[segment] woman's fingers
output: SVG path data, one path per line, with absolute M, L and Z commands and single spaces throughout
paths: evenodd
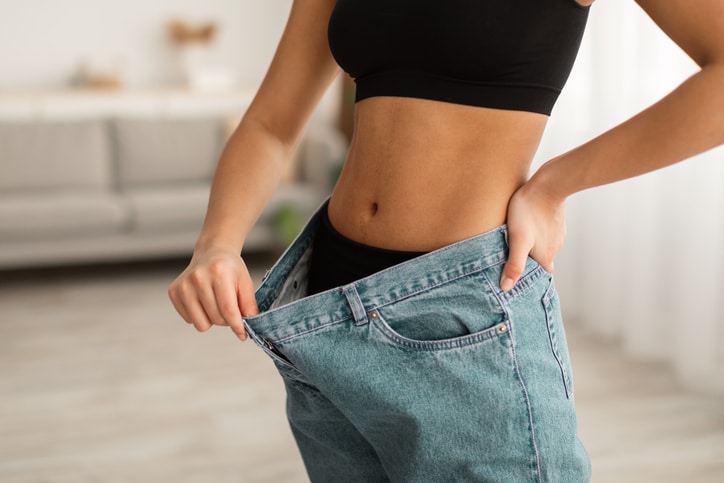
M 195 290 L 189 289 L 180 276 L 169 288 L 168 293 L 170 299 L 174 307 L 181 316 L 187 323 L 193 325 L 199 332 L 205 332 L 213 325 L 209 319 L 203 307 L 201 302 L 197 296 Z
M 224 325 L 230 326 L 232 330 L 242 341 L 247 339 L 246 331 L 245 331 L 239 302 L 238 292 L 238 282 L 234 279 L 233 274 L 228 273 L 224 276 L 221 276 L 214 280 L 214 291 L 216 298 L 217 309 L 224 321 Z
M 512 233 L 509 236 L 509 255 L 501 276 L 500 285 L 501 290 L 506 292 L 512 289 L 524 272 L 528 256 L 533 248 L 533 244 L 525 238 L 519 237 Z
M 241 310 L 241 312 L 244 316 L 249 317 L 259 314 L 259 310 L 256 302 L 255 289 L 251 280 L 250 277 L 246 276 L 239 280 L 238 293 L 238 304 Z
M 168 296 L 178 314 L 188 323 L 192 323 L 190 317 L 186 308 L 181 298 L 178 293 L 179 291 L 177 281 L 174 281 L 169 287 L 168 292 Z
M 509 204 L 507 220 L 508 232 L 509 257 L 503 269 L 500 284 L 501 289 L 506 292 L 512 289 L 524 272 L 527 260 L 529 256 L 538 262 L 544 270 L 552 273 L 554 266 L 554 258 L 561 249 L 565 235 L 565 210 L 563 200 L 558 200 L 547 197 L 545 190 L 536 189 L 532 179 L 513 195 Z
M 191 323 L 199 332 L 207 332 L 213 325 L 206 313 L 200 301 L 196 300 L 187 305 L 187 309 Z
M 223 314 L 221 309 L 223 305 L 220 298 L 220 293 L 223 293 L 223 289 L 221 289 L 216 285 L 220 285 L 212 278 L 202 285 L 198 285 L 196 288 L 202 306 L 208 319 L 213 325 L 222 326 L 228 325 L 227 318 L 229 314 Z
M 240 312 L 239 317 L 234 323 L 230 325 L 233 331 L 242 341 L 247 339 L 247 335 L 243 321 L 242 316 L 248 317 L 256 315 L 260 312 L 256 303 L 255 292 L 255 288 L 246 268 L 245 268 L 236 282 L 235 296 L 234 301 L 236 307 Z
M 208 330 L 213 325 L 228 325 L 241 340 L 247 340 L 242 314 L 247 316 L 256 315 L 258 311 L 255 300 L 253 283 L 246 267 L 241 258 L 236 256 L 216 256 L 194 261 L 169 287 L 169 296 L 175 308 L 183 318 L 201 332 Z

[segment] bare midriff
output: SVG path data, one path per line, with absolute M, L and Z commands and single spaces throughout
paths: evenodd
M 474 107 L 421 99 L 389 97 L 373 97 L 358 102 L 355 111 L 355 129 L 348 156 L 330 201 L 329 214 L 332 225 L 345 237 L 370 246 L 395 250 L 430 251 L 491 230 L 505 222 L 508 203 L 514 192 L 526 181 L 531 162 L 541 139 L 548 117 L 537 113 Z

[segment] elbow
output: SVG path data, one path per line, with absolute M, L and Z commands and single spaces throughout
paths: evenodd
M 688 52 L 693 61 L 702 69 L 720 67 L 724 66 L 724 46 L 714 45 L 716 46 L 706 46 L 709 48 L 702 48 L 695 52 Z
M 694 97 L 687 97 L 692 109 L 702 124 L 698 124 L 702 130 L 701 134 L 707 139 L 707 150 L 724 144 L 724 87 L 724 57 L 700 63 L 702 69 L 691 79 L 697 87 L 692 93 Z
M 714 122 L 717 133 L 716 137 L 717 145 L 724 145 L 724 58 L 706 65 L 701 70 L 708 70 L 711 76 L 711 101 L 715 108 L 713 112 L 715 118 Z

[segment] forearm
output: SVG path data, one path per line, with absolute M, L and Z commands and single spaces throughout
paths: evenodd
M 643 112 L 583 145 L 546 163 L 533 177 L 533 183 L 544 187 L 553 198 L 561 200 L 572 194 L 585 189 L 640 175 L 678 162 L 724 143 L 724 64 L 710 64 L 690 78 L 669 95 Z
M 269 201 L 279 181 L 284 165 L 290 156 L 294 144 L 285 143 L 265 128 L 263 124 L 250 119 L 244 119 L 228 142 L 220 158 L 213 181 L 205 221 L 196 245 L 197 251 L 219 246 L 240 253 L 249 232 Z
M 334 0 L 294 1 L 286 28 L 266 76 L 246 114 L 224 149 L 214 176 L 206 218 L 196 245 L 197 251 L 204 251 L 212 247 L 220 247 L 226 250 L 240 251 L 251 229 L 265 208 L 278 184 L 284 166 L 290 157 L 294 146 L 319 101 L 339 70 L 329 49 L 326 27 L 334 5 Z

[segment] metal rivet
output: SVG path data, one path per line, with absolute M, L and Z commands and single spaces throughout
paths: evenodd
M 377 319 L 379 317 L 379 313 L 375 310 L 375 311 L 370 312 L 370 314 L 369 314 L 372 319 Z
M 508 326 L 504 324 L 500 324 L 497 329 L 498 333 L 501 334 L 506 333 L 508 330 Z

